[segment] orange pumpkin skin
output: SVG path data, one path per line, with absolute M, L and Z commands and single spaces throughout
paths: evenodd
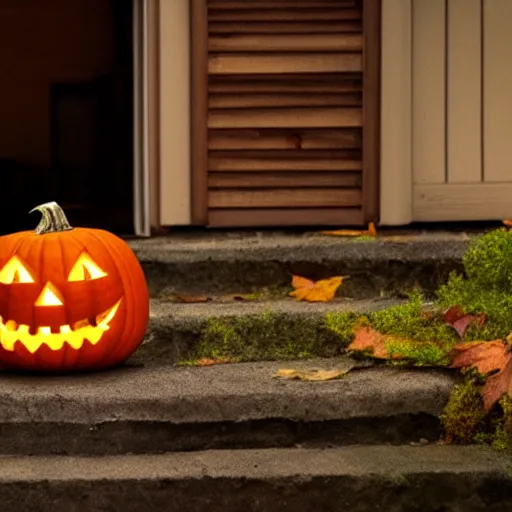
M 143 341 L 149 319 L 149 295 L 144 273 L 135 255 L 125 242 L 109 232 L 97 229 L 72 228 L 68 225 L 60 230 L 48 229 L 43 235 L 32 232 L 22 232 L 0 237 L 0 365 L 12 369 L 51 372 L 95 371 L 118 365 L 126 360 Z

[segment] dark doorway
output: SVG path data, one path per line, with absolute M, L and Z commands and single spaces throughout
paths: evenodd
M 0 234 L 34 228 L 39 218 L 27 214 L 33 207 L 45 202 L 55 200 L 64 208 L 72 225 L 104 228 L 120 234 L 133 233 L 133 28 L 132 1 L 119 0 L 3 0 L 0 4 L 0 30 L 5 44 L 0 48 L 0 58 L 3 64 L 3 79 L 0 85 L 0 188 L 3 192 L 0 204 Z

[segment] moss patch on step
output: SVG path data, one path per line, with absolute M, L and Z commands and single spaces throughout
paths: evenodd
M 465 337 L 468 341 L 473 340 L 485 340 L 502 339 L 512 332 L 512 232 L 504 229 L 497 229 L 473 240 L 463 257 L 464 275 L 452 272 L 446 284 L 442 285 L 437 292 L 437 303 L 440 310 L 457 304 L 464 312 L 472 314 L 485 314 L 488 320 L 482 325 L 477 324 L 470 326 Z
M 181 364 L 190 364 L 202 358 L 225 360 L 236 362 L 267 360 L 286 360 L 316 357 L 330 357 L 340 354 L 353 337 L 353 328 L 358 317 L 353 313 L 342 313 L 336 320 L 337 333 L 329 328 L 323 315 L 286 315 L 267 310 L 261 314 L 248 316 L 233 316 L 208 319 L 202 328 L 199 339 L 189 360 Z
M 464 382 L 455 386 L 448 403 L 445 408 L 441 418 L 446 440 L 458 444 L 484 444 L 489 445 L 498 451 L 512 451 L 512 399 L 505 394 L 490 414 L 484 410 L 480 390 L 483 383 L 481 379 L 469 373 Z

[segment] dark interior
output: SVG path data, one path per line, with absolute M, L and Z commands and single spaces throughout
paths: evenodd
M 121 234 L 133 233 L 133 79 L 132 2 L 123 0 L 4 0 L 0 5 L 0 28 L 4 43 L 0 56 L 5 65 L 0 90 L 0 188 L 3 192 L 0 204 L 0 234 L 35 228 L 38 221 L 37 214 L 29 215 L 30 209 L 44 202 L 55 200 L 64 208 L 72 225 L 103 228 Z

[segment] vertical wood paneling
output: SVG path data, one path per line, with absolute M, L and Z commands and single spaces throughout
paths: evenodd
M 446 75 L 445 71 L 446 55 L 445 23 L 446 19 L 446 0 L 413 0 L 413 85 L 412 89 L 413 101 L 413 179 L 414 183 L 445 183 L 446 159 L 446 118 L 445 114 L 446 88 Z
M 411 0 L 382 0 L 382 65 L 381 88 L 381 187 L 380 197 L 381 211 L 380 223 L 384 225 L 403 225 L 411 222 L 412 206 L 412 184 L 411 165 L 412 151 L 411 142 L 411 47 L 412 33 Z
M 512 138 L 512 0 L 486 0 L 484 4 L 484 182 L 512 181 L 512 160 L 511 156 Z
M 481 181 L 482 173 L 482 109 L 481 24 L 481 0 L 448 0 L 447 82 L 448 86 L 447 101 L 447 172 L 449 183 L 476 183 Z

